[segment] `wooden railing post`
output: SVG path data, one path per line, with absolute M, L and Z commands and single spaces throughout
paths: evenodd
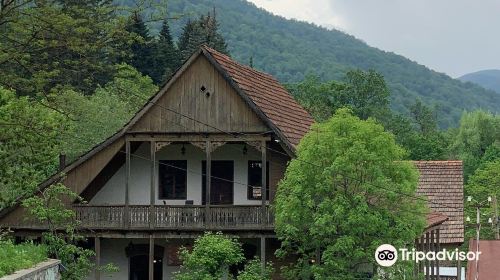
M 126 168 L 125 189 L 125 198 L 124 219 L 124 226 L 125 228 L 129 228 L 130 224 L 129 205 L 129 188 L 130 180 L 131 160 L 131 155 L 130 142 L 126 138 L 125 143 L 126 149 Z
M 156 166 L 156 145 L 155 141 L 150 141 L 150 147 L 151 169 L 151 173 L 150 194 L 150 200 L 149 219 L 149 223 L 150 229 L 154 227 L 155 218 L 154 211 L 155 198 Z
M 266 213 L 267 187 L 267 152 L 266 141 L 262 139 L 261 144 L 261 189 L 262 207 L 261 211 L 262 213 L 261 218 L 261 222 L 264 227 L 266 224 Z

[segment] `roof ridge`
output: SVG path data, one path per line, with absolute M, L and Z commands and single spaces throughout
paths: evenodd
M 271 79 L 275 81 L 278 81 L 274 76 L 270 74 L 260 70 L 258 70 L 249 66 L 239 62 L 232 58 L 228 55 L 218 51 L 212 48 L 205 44 L 204 44 L 200 47 L 202 48 L 209 52 L 210 54 L 214 55 L 214 54 L 222 57 L 226 60 L 241 67 L 245 68 L 245 70 L 248 70 L 264 76 Z

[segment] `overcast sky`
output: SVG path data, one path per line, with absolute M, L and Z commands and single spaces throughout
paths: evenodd
M 330 28 L 335 28 L 346 32 L 364 41 L 370 45 L 388 51 L 393 51 L 437 71 L 446 73 L 454 78 L 467 73 L 488 69 L 500 69 L 500 0 L 316 0 L 312 1 L 304 0 L 248 0 L 271 12 L 285 17 L 308 21 Z

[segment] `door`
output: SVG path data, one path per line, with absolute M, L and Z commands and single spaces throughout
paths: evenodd
M 149 280 L 149 255 L 137 255 L 130 258 L 129 277 L 130 280 Z M 153 264 L 154 276 L 154 280 L 162 280 L 162 275 L 163 269 L 162 258 L 156 258 L 155 256 Z
M 215 205 L 222 205 L 233 204 L 234 186 L 234 165 L 233 161 L 211 161 L 211 181 L 210 200 L 210 204 Z M 202 203 L 205 204 L 206 202 L 206 161 L 202 161 Z

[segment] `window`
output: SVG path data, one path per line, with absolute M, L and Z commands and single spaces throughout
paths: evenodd
M 261 199 L 262 173 L 262 166 L 261 161 L 248 161 L 248 175 L 247 198 L 250 199 Z M 269 201 L 269 162 L 267 162 L 266 175 L 266 197 Z
M 160 160 L 159 169 L 159 199 L 187 199 L 187 161 L 183 160 Z

